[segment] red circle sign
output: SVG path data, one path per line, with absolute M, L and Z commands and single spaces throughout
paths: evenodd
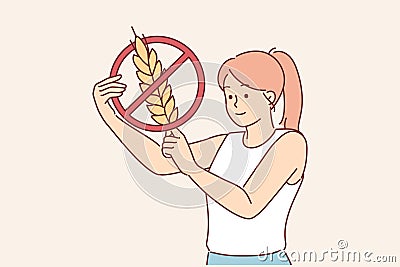
M 143 39 L 147 44 L 156 43 L 160 43 L 172 46 L 180 50 L 182 54 L 166 71 L 162 73 L 160 77 L 145 91 L 125 109 L 121 104 L 119 98 L 113 98 L 112 100 L 115 107 L 119 114 L 125 118 L 131 124 L 142 129 L 150 131 L 166 131 L 178 127 L 190 119 L 195 113 L 201 104 L 205 89 L 204 72 L 202 67 L 198 59 L 191 49 L 182 43 L 172 38 L 161 36 L 144 37 Z M 144 123 L 136 119 L 131 116 L 132 112 L 138 108 L 146 99 L 150 94 L 154 91 L 180 67 L 188 59 L 190 60 L 194 67 L 197 77 L 198 83 L 197 94 L 191 107 L 182 117 L 171 123 L 163 125 L 153 125 Z M 111 70 L 111 76 L 116 76 L 121 65 L 124 60 L 134 49 L 134 45 L 130 44 L 119 54 L 114 63 Z

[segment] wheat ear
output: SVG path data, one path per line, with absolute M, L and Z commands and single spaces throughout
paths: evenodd
M 139 85 L 142 92 L 148 89 L 151 84 L 158 79 L 163 72 L 162 68 L 162 64 L 158 57 L 156 52 L 153 48 L 150 50 L 140 37 L 136 35 L 135 38 L 135 45 L 134 45 L 136 54 L 133 57 L 133 62 L 137 69 L 136 73 L 140 83 Z M 170 84 L 168 84 L 168 80 L 165 80 L 146 100 L 148 109 L 152 115 L 152 119 L 159 124 L 165 124 L 175 122 L 178 116 L 178 109 L 175 105 L 175 100 L 172 94 L 172 89 Z

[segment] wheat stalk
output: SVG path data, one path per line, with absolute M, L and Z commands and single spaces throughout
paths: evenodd
M 150 49 L 139 36 L 137 36 L 134 31 L 135 37 L 134 49 L 136 53 L 133 57 L 133 62 L 137 69 L 136 73 L 138 78 L 140 81 L 139 85 L 142 92 L 148 89 L 151 84 L 158 79 L 165 70 L 162 70 L 162 64 L 158 57 L 156 52 L 152 47 L 151 51 Z M 166 79 L 146 100 L 148 109 L 151 113 L 154 121 L 162 125 L 176 121 L 178 114 L 178 109 L 175 105 L 175 100 L 173 95 L 171 86 Z

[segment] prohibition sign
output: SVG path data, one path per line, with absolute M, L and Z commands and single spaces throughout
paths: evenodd
M 123 107 L 118 97 L 112 99 L 114 105 L 119 114 L 127 120 L 128 122 L 137 127 L 145 130 L 158 132 L 170 130 L 180 126 L 191 118 L 195 114 L 201 103 L 204 95 L 205 85 L 203 69 L 198 59 L 191 49 L 179 41 L 165 36 L 154 36 L 150 37 L 144 37 L 143 39 L 147 44 L 156 43 L 160 43 L 172 46 L 180 50 L 182 53 L 169 68 L 164 71 L 156 81 L 153 82 L 146 91 L 145 91 L 126 108 Z M 198 86 L 196 97 L 192 105 L 186 113 L 175 121 L 171 123 L 163 125 L 153 125 L 144 123 L 136 119 L 131 115 L 147 98 L 151 94 L 167 79 L 187 60 L 190 60 L 194 67 L 196 73 Z M 119 54 L 114 63 L 111 70 L 111 77 L 116 76 L 121 65 L 124 60 L 134 49 L 134 44 L 130 44 Z

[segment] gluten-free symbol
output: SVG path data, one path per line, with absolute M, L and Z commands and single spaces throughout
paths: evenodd
M 205 88 L 204 73 L 203 69 L 198 59 L 191 49 L 179 41 L 165 36 L 153 36 L 151 37 L 144 37 L 143 39 L 147 44 L 160 43 L 174 47 L 182 52 L 180 56 L 176 59 L 172 65 L 168 68 L 136 99 L 132 103 L 126 107 L 123 107 L 119 99 L 120 98 L 113 98 L 112 100 L 117 112 L 131 124 L 139 128 L 150 131 L 165 131 L 173 129 L 183 124 L 193 116 L 201 104 Z M 133 117 L 132 113 L 163 83 L 187 60 L 189 60 L 193 66 L 197 77 L 197 94 L 191 106 L 186 113 L 181 116 L 174 121 L 170 123 L 159 125 L 155 125 L 142 122 Z M 111 76 L 116 76 L 122 63 L 135 48 L 135 44 L 131 44 L 121 51 L 121 52 L 116 59 L 111 70 Z

